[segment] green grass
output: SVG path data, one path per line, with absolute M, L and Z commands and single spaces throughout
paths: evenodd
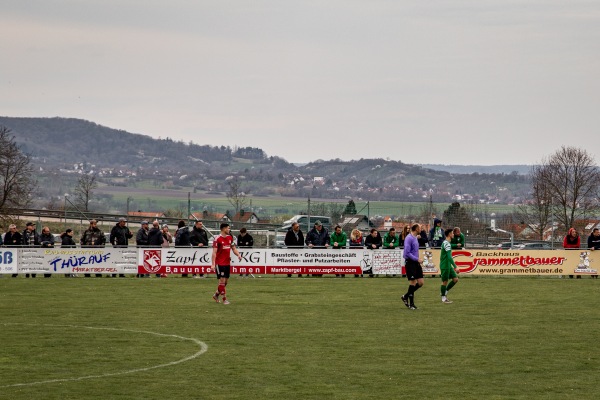
M 67 279 L 57 276 L 50 279 L 15 279 L 0 277 L 0 327 L 2 334 L 0 357 L 0 399 L 84 399 L 88 398 L 157 399 L 355 399 L 442 398 L 446 399 L 555 398 L 591 399 L 597 397 L 600 357 L 597 347 L 600 328 L 600 281 L 591 279 L 576 280 L 532 277 L 463 278 L 450 295 L 455 304 L 445 305 L 439 302 L 439 279 L 427 278 L 425 287 L 416 293 L 418 311 L 408 311 L 398 299 L 408 284 L 401 278 L 354 279 L 262 277 L 255 279 L 232 278 L 228 287 L 231 306 L 216 304 L 209 298 L 216 287 L 216 279 Z M 8 385 L 127 371 L 173 362 L 196 353 L 199 346 L 190 341 L 135 332 L 91 329 L 85 327 L 110 328 L 171 334 L 200 340 L 208 344 L 208 351 L 195 359 L 162 368 L 101 378 L 12 387 Z

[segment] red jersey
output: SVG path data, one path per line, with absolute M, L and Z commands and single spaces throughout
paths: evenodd
M 231 263 L 231 251 L 232 245 L 235 246 L 233 237 L 230 235 L 225 236 L 219 235 L 213 242 L 213 249 L 217 249 L 215 264 L 221 266 L 229 266 Z

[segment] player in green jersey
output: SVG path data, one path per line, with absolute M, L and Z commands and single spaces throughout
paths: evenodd
M 452 257 L 451 241 L 454 236 L 453 229 L 446 229 L 444 233 L 445 235 L 445 239 L 441 246 L 440 261 L 440 266 L 442 283 L 441 288 L 442 303 L 453 303 L 446 297 L 449 291 L 458 281 L 458 268 Z

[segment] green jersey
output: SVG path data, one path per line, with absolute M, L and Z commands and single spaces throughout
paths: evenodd
M 457 267 L 452 257 L 452 253 L 451 244 L 448 240 L 444 240 L 441 247 L 440 260 L 440 270 L 447 270 L 457 268 Z

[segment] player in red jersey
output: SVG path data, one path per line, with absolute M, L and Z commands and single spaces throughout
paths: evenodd
M 230 304 L 226 297 L 226 285 L 230 276 L 231 254 L 230 254 L 232 250 L 241 262 L 242 258 L 236 247 L 233 237 L 230 234 L 230 226 L 226 223 L 222 223 L 220 226 L 220 235 L 215 238 L 213 242 L 212 267 L 216 272 L 219 282 L 217 290 L 213 296 L 214 300 L 219 304 L 219 296 L 222 294 L 223 304 Z

